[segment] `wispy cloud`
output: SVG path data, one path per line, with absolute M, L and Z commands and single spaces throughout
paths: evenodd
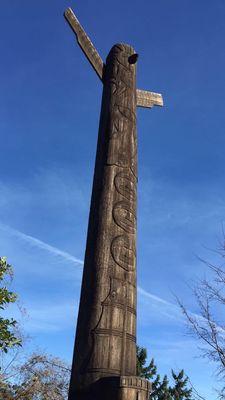
M 167 319 L 173 320 L 177 323 L 184 322 L 184 317 L 179 306 L 162 298 L 162 297 L 156 295 L 146 290 L 139 286 L 138 285 L 137 290 L 140 295 L 139 302 L 140 302 L 139 313 L 139 317 L 142 324 L 147 325 L 149 324 L 149 318 L 148 313 L 146 316 L 145 310 L 151 308 L 151 315 L 157 317 L 158 315 L 162 316 L 162 313 Z
M 75 257 L 68 253 L 61 250 L 42 241 L 32 236 L 26 234 L 8 226 L 4 224 L 0 223 L 0 229 L 8 233 L 9 235 L 14 236 L 24 241 L 30 245 L 33 246 L 37 247 L 52 254 L 53 256 L 60 257 L 67 261 L 74 263 L 81 266 L 83 265 L 83 261 Z
M 158 302 L 163 305 L 176 307 L 175 305 L 165 300 L 158 296 L 152 294 L 145 290 L 139 286 L 138 285 L 138 289 L 137 287 L 139 293 L 143 296 L 155 301 Z
M 30 331 L 59 331 L 65 328 L 65 324 L 61 324 L 62 320 L 54 317 L 57 315 L 67 315 L 66 321 L 71 320 L 72 315 L 75 315 L 73 308 L 69 302 L 62 305 L 58 305 L 55 309 L 50 306 L 42 305 L 41 310 L 31 306 L 31 311 L 29 308 L 29 313 L 32 317 L 28 323 Z M 68 253 L 46 243 L 30 235 L 24 233 L 0 222 L 0 229 L 8 234 L 21 240 L 31 246 L 47 252 L 54 257 L 58 257 L 65 261 L 81 267 L 83 266 L 83 260 L 79 259 Z M 171 319 L 175 320 L 176 322 L 183 323 L 186 321 L 184 316 L 181 311 L 180 307 L 176 304 L 168 301 L 159 296 L 148 291 L 139 286 L 137 288 L 142 304 L 142 309 L 150 306 L 151 304 L 157 310 L 157 314 L 160 313 Z M 195 313 L 188 311 L 190 316 L 204 325 L 207 321 L 201 316 Z M 218 326 L 221 335 L 224 335 L 224 330 Z M 49 319 L 49 315 L 53 315 L 50 321 Z M 78 306 L 76 303 L 76 310 Z
M 66 261 L 73 263 L 82 267 L 83 265 L 83 260 L 77 258 L 72 255 L 46 243 L 30 235 L 24 233 L 0 222 L 0 229 L 12 236 L 16 237 L 21 240 L 29 244 L 30 246 L 35 247 L 48 252 L 53 256 L 59 257 Z M 173 309 L 173 311 L 177 313 L 179 309 L 176 305 L 172 303 L 167 301 L 162 298 L 147 291 L 139 286 L 138 287 L 138 293 L 144 298 L 154 301 L 154 303 L 158 303 L 158 305 L 163 307 Z
M 77 315 L 78 307 L 77 301 L 75 305 L 71 302 L 64 302 L 60 304 L 52 305 L 47 304 L 40 306 L 31 305 L 29 308 L 29 317 L 26 324 L 26 327 L 29 332 L 41 332 L 62 331 L 68 328 L 74 327 L 75 319 Z
M 19 322 L 22 327 L 26 326 L 26 331 L 30 333 L 37 332 L 41 332 L 46 333 L 54 331 L 63 331 L 66 329 L 74 327 L 78 311 L 78 300 L 74 301 L 63 300 L 60 302 L 55 303 L 44 302 L 39 299 L 38 304 L 31 301 L 21 313 L 21 308 L 17 304 L 11 305 L 10 310 L 10 316 L 14 318 Z M 4 312 L 7 317 L 7 310 Z
M 83 266 L 83 260 L 77 258 L 72 255 L 46 243 L 30 235 L 28 235 L 9 226 L 4 224 L 0 223 L 0 229 L 4 231 L 8 234 L 14 236 L 23 241 L 27 243 L 32 247 L 36 247 L 49 253 L 54 256 L 59 257 L 66 261 L 70 262 L 79 266 Z M 179 306 L 164 299 L 158 296 L 147 291 L 139 286 L 138 287 L 138 292 L 141 296 L 141 297 L 152 301 L 160 307 L 162 307 L 164 315 L 166 313 L 168 317 L 173 318 L 180 320 L 184 319 L 181 313 Z M 197 314 L 190 313 L 193 317 L 203 321 L 203 318 Z
M 186 319 L 181 310 L 179 306 L 163 299 L 160 297 L 152 294 L 145 290 L 140 287 L 138 287 L 138 292 L 143 296 L 158 303 L 164 307 L 165 308 L 164 313 L 165 314 L 166 313 L 168 317 L 178 319 L 176 320 L 181 320 L 186 321 Z M 186 310 L 190 317 L 198 323 L 202 325 L 202 326 L 206 326 L 207 324 L 207 319 L 200 315 L 192 312 L 187 309 Z M 217 328 L 220 335 L 223 336 L 225 335 L 225 331 L 221 326 L 217 325 L 216 324 L 216 328 Z

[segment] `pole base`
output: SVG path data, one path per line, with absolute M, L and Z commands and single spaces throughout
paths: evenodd
M 118 399 L 121 400 L 148 400 L 151 392 L 151 383 L 148 381 L 139 377 L 133 376 L 121 376 L 120 379 L 119 394 Z
M 88 391 L 76 391 L 72 393 L 70 392 L 68 400 L 133 400 L 148 400 L 151 392 L 151 383 L 145 379 L 135 376 L 112 376 L 100 379 L 91 386 Z

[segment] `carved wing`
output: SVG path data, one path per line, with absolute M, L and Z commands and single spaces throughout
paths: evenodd
M 154 106 L 163 106 L 163 99 L 161 94 L 156 93 L 148 91 L 141 90 L 137 89 L 136 93 L 137 99 L 137 106 L 149 108 L 151 108 Z
M 102 81 L 104 64 L 99 54 L 92 43 L 90 39 L 87 35 L 71 8 L 69 8 L 64 12 L 65 17 L 76 35 L 78 43 L 84 53 L 93 67 L 100 79 L 101 79 Z

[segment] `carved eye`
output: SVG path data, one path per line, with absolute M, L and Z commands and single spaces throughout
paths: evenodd
M 132 54 L 132 55 L 128 57 L 128 62 L 131 64 L 135 64 L 136 63 L 138 58 L 138 55 L 139 54 L 136 53 Z

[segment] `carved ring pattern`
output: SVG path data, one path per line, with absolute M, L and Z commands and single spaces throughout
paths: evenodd
M 114 238 L 111 244 L 111 253 L 114 260 L 119 266 L 125 270 L 130 272 L 135 270 L 136 260 L 136 255 L 134 241 L 130 239 L 127 235 L 121 235 Z
M 120 172 L 115 176 L 114 181 L 114 182 L 117 192 L 127 199 L 127 200 L 135 202 L 136 198 L 136 178 L 131 174 L 125 173 L 127 172 Z
M 135 211 L 131 209 L 131 205 L 126 201 L 121 201 L 117 203 L 116 203 L 113 208 L 113 216 L 115 223 L 125 231 L 125 232 L 133 234 L 136 232 L 136 220 Z

